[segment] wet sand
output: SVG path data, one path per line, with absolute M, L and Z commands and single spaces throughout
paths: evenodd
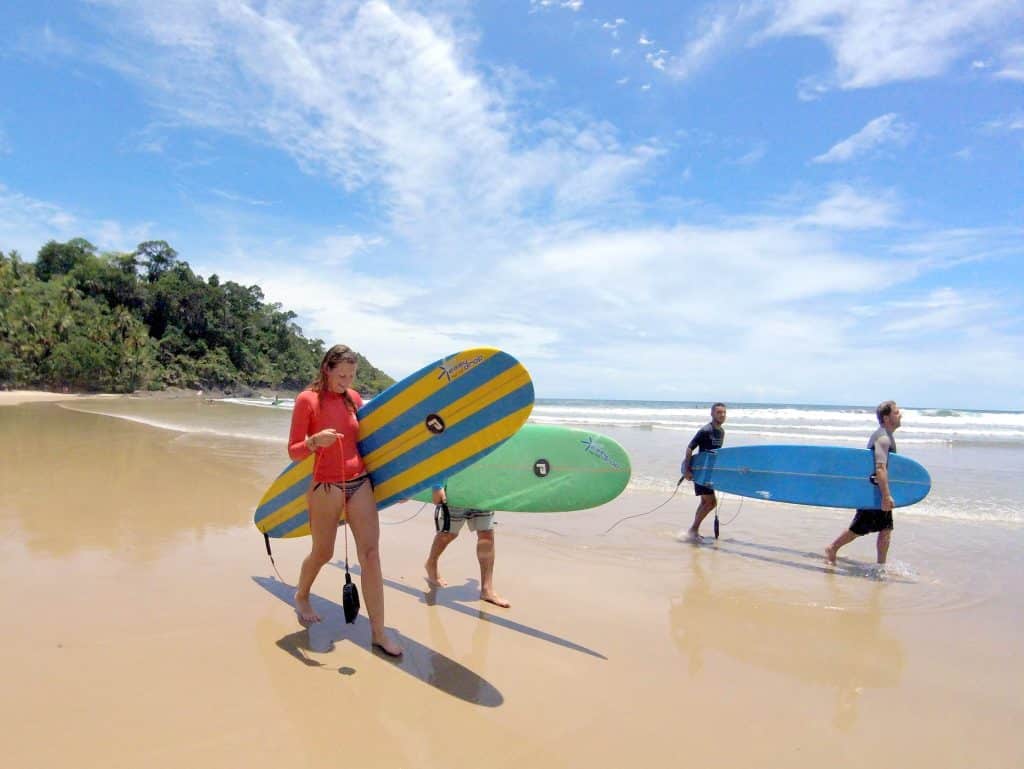
M 887 579 L 875 579 L 873 541 L 861 540 L 845 549 L 838 569 L 827 569 L 818 553 L 849 522 L 847 513 L 725 500 L 721 540 L 694 546 L 674 538 L 690 521 L 695 502 L 687 486 L 660 510 L 601 533 L 623 516 L 646 512 L 666 498 L 633 492 L 596 511 L 547 516 L 503 514 L 498 518 L 496 588 L 514 603 L 508 611 L 479 602 L 473 534 L 466 532 L 446 551 L 441 568 L 453 587 L 428 592 L 421 567 L 433 532 L 432 511 L 411 502 L 382 512 L 382 522 L 413 521 L 382 527 L 388 625 L 399 630 L 407 655 L 397 663 L 370 652 L 366 617 L 345 626 L 340 605 L 342 570 L 328 565 L 314 587 L 325 622 L 306 630 L 296 624 L 288 587 L 276 580 L 250 516 L 261 492 L 283 463 L 282 448 L 252 441 L 185 435 L 38 402 L 0 410 L 0 523 L 0 648 L 6 695 L 0 702 L 5 765 L 21 767 L 323 767 L 588 767 L 708 765 L 1015 767 L 1024 764 L 1024 748 L 1014 729 L 1024 713 L 1019 692 L 1024 666 L 1017 652 L 1024 596 L 1018 581 L 1022 535 L 1020 528 L 898 520 Z M 285 579 L 294 579 L 309 540 L 275 541 L 275 557 Z

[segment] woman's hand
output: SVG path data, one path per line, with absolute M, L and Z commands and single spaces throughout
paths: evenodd
M 332 428 L 327 428 L 312 435 L 307 438 L 307 446 L 310 450 L 314 450 L 318 448 L 325 448 L 331 445 L 343 437 L 343 434 Z

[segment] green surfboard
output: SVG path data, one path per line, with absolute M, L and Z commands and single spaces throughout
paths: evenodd
M 594 432 L 552 425 L 526 424 L 507 441 L 489 455 L 447 479 L 446 494 L 449 505 L 466 508 L 519 512 L 560 512 L 592 508 L 610 501 L 621 493 L 630 479 L 631 469 L 629 458 L 622 446 L 612 439 Z M 420 501 L 431 501 L 431 490 L 427 489 L 413 497 Z

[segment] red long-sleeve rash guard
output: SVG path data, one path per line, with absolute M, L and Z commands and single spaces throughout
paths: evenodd
M 331 392 L 318 393 L 311 390 L 305 390 L 296 397 L 292 418 L 289 440 L 289 455 L 293 461 L 299 461 L 309 456 L 310 452 L 304 442 L 307 437 L 327 428 L 333 428 L 344 436 L 341 440 L 325 448 L 318 448 L 313 473 L 314 482 L 339 482 L 352 479 L 367 473 L 357 445 L 359 428 L 357 416 L 351 411 L 342 395 Z M 358 409 L 364 404 L 361 397 L 355 390 L 349 389 L 348 393 Z

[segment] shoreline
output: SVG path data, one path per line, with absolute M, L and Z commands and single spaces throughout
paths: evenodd
M 0 390 L 0 407 L 19 405 L 25 403 L 48 402 L 70 400 L 87 396 L 75 393 L 57 393 L 40 390 Z

